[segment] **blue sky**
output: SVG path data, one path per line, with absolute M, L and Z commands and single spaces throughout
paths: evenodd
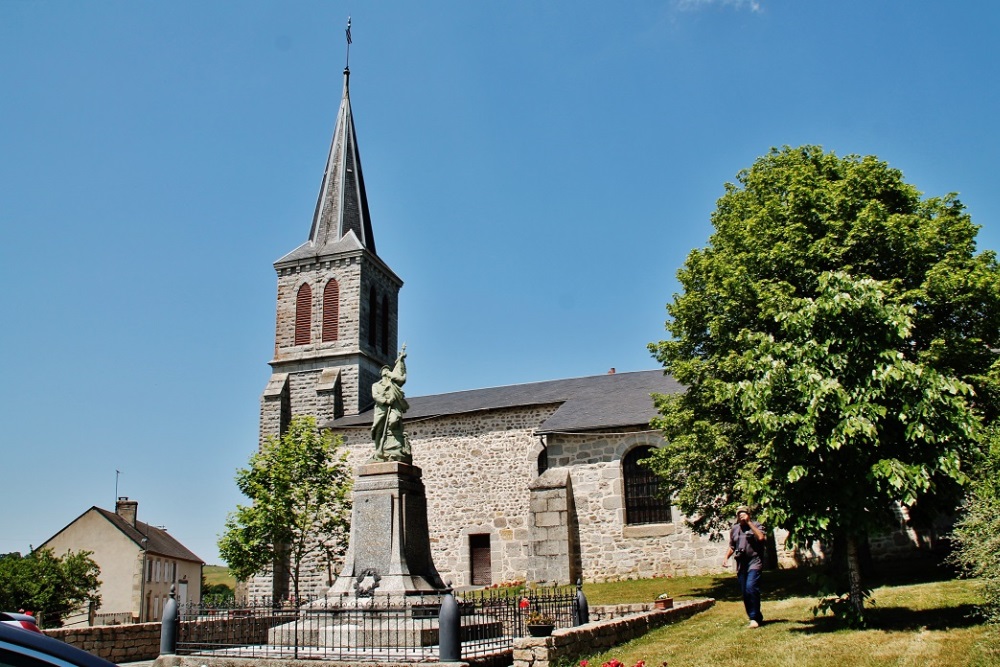
M 353 16 L 352 100 L 379 254 L 405 282 L 400 298 L 400 339 L 408 344 L 409 396 L 656 367 L 644 346 L 663 337 L 664 306 L 678 288 L 674 275 L 691 249 L 707 244 L 710 214 L 726 182 L 773 146 L 815 143 L 841 154 L 876 154 L 929 196 L 957 191 L 980 226 L 980 249 L 1000 249 L 1000 192 L 994 183 L 999 143 L 998 5 L 989 2 L 728 0 L 598 2 L 339 2 L 331 0 L 204 2 L 0 0 L 0 306 L 4 377 L 0 397 L 1 484 L 7 509 L 0 514 L 0 553 L 38 545 L 92 505 L 113 508 L 115 492 L 139 500 L 139 519 L 164 526 L 209 563 L 219 562 L 215 541 L 227 514 L 241 500 L 232 477 L 257 446 L 258 404 L 273 349 L 276 279 L 271 263 L 306 239 L 342 88 L 345 18 Z

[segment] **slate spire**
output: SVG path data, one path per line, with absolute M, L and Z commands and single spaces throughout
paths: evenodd
M 323 255 L 327 249 L 333 251 L 339 242 L 352 232 L 360 245 L 376 255 L 375 245 L 350 102 L 349 85 L 350 69 L 345 67 L 343 95 L 327 162 L 318 197 L 309 238 L 308 245 L 316 255 Z

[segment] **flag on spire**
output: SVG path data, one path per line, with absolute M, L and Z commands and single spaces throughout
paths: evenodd
M 351 27 L 351 19 L 349 15 L 346 30 L 346 39 L 348 45 L 352 44 Z

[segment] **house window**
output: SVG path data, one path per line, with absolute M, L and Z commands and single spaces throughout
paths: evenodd
M 294 343 L 296 345 L 302 345 L 310 343 L 311 331 L 311 289 L 308 284 L 303 284 L 299 289 L 297 294 L 296 301 Z
M 388 297 L 384 295 L 382 299 L 381 318 L 381 350 L 383 354 L 388 354 L 389 329 L 389 302 Z
M 622 470 L 625 501 L 625 524 L 632 524 L 668 523 L 672 520 L 670 504 L 659 495 L 659 478 L 647 467 L 639 464 L 640 460 L 648 458 L 653 450 L 651 446 L 639 446 L 628 452 L 622 461 Z
M 339 328 L 339 287 L 338 283 L 335 279 L 331 279 L 324 288 L 323 303 L 322 336 L 322 342 L 331 342 L 338 340 Z
M 369 293 L 369 297 L 368 304 L 369 308 L 368 319 L 368 343 L 373 349 L 376 345 L 377 319 L 377 297 L 375 287 L 371 286 Z

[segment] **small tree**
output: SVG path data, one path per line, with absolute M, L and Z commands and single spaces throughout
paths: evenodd
M 968 471 L 978 461 L 982 422 L 997 415 L 998 394 L 985 379 L 1000 344 L 1000 270 L 994 252 L 975 253 L 976 229 L 956 197 L 923 199 L 899 172 L 873 157 L 837 157 L 816 146 L 773 150 L 728 185 L 711 218 L 715 229 L 707 248 L 692 250 L 678 276 L 684 290 L 668 306 L 670 339 L 649 346 L 666 370 L 688 387 L 683 395 L 656 397 L 667 445 L 653 453 L 650 464 L 699 532 L 722 530 L 737 504 L 757 505 L 766 524 L 787 529 L 792 544 L 817 540 L 846 546 L 853 617 L 860 621 L 864 610 L 857 549 L 869 532 L 893 526 L 892 502 L 954 508 Z
M 59 627 L 67 616 L 87 604 L 100 605 L 101 597 L 98 593 L 101 583 L 98 578 L 101 568 L 90 558 L 92 551 L 67 552 L 63 557 L 57 557 L 48 549 L 38 549 L 23 557 L 17 552 L 0 556 L 0 609 L 11 610 L 31 610 L 42 627 Z
M 237 470 L 236 483 L 241 492 L 252 501 L 252 505 L 240 505 L 227 518 L 225 530 L 218 543 L 221 555 L 237 579 L 243 580 L 268 571 L 274 572 L 276 564 L 286 558 L 296 602 L 300 596 L 300 583 L 307 561 L 341 557 L 346 547 L 350 518 L 349 494 L 352 480 L 346 460 L 347 452 L 341 450 L 342 440 L 328 431 L 318 431 L 314 417 L 295 417 L 282 437 L 269 437 L 258 452 L 251 456 L 248 467 Z
M 976 473 L 976 478 L 952 535 L 956 546 L 950 560 L 956 564 L 967 574 L 978 579 L 981 585 L 982 604 L 981 609 L 983 616 L 991 623 L 1000 624 L 1000 533 L 1000 422 L 992 424 L 990 453 L 987 461 Z

